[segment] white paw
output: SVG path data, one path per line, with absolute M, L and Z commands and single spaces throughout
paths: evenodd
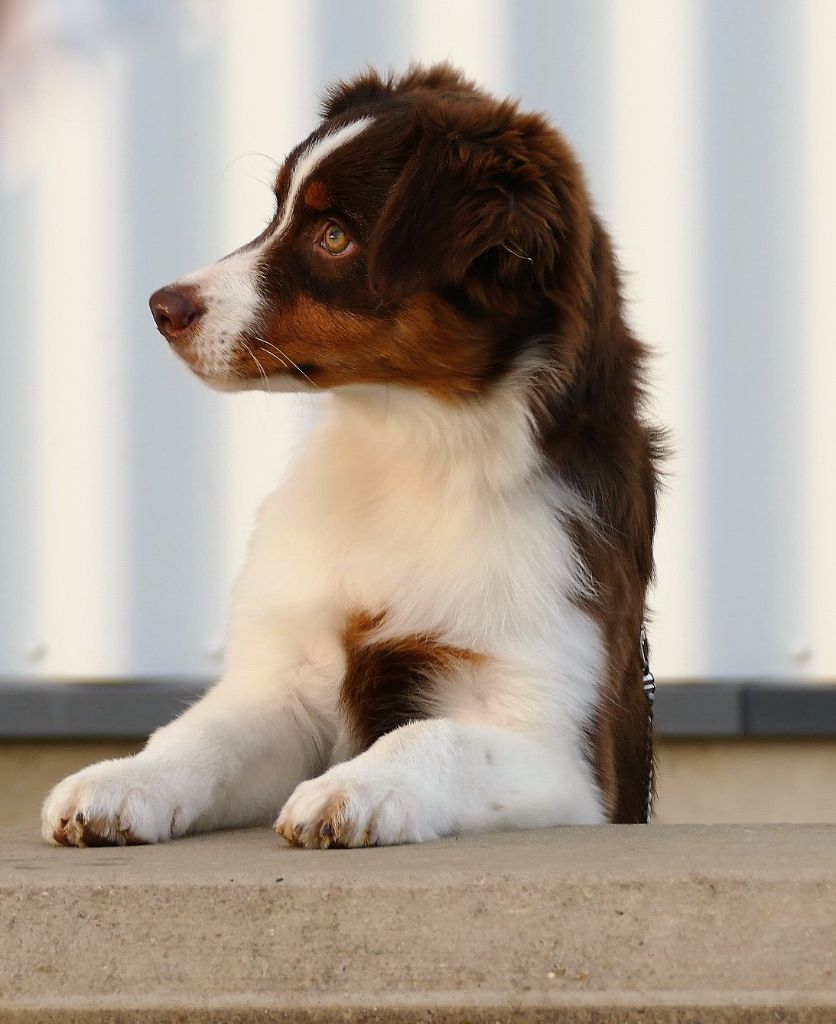
M 299 784 L 282 809 L 275 824 L 276 831 L 291 844 L 308 848 L 357 847 L 416 842 L 437 838 L 436 833 L 421 824 L 418 804 L 403 787 L 374 772 L 360 772 L 349 767 L 350 763 L 338 765 L 317 778 Z
M 166 771 L 158 764 L 144 763 L 133 757 L 100 762 L 71 775 L 55 786 L 44 802 L 42 810 L 42 834 L 48 841 L 67 846 L 91 846 L 154 843 L 169 839 L 180 831 L 180 815 L 170 771 Z

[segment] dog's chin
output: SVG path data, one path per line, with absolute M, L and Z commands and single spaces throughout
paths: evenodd
M 220 376 L 205 373 L 193 368 L 192 372 L 199 380 L 210 388 L 215 391 L 227 393 L 248 390 L 253 390 L 250 386 L 251 382 L 238 377 L 228 376 Z
M 265 377 L 249 378 L 236 375 L 211 373 L 196 366 L 189 365 L 189 368 L 198 379 L 213 390 L 226 393 L 258 391 L 272 393 L 315 393 L 318 389 L 306 381 L 293 378 L 285 371 L 269 374 Z

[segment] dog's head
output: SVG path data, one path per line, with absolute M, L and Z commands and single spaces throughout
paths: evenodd
M 559 337 L 589 297 L 590 216 L 579 169 L 565 143 L 540 116 L 521 114 L 512 102 L 497 102 L 444 65 L 385 80 L 373 72 L 331 88 L 324 102 L 322 123 L 286 160 L 275 182 L 276 213 L 259 237 L 212 266 L 157 291 L 150 300 L 155 322 L 176 351 L 200 377 L 218 389 L 328 387 L 357 383 L 392 383 L 421 388 L 447 398 L 471 394 L 503 374 L 532 338 L 547 328 Z

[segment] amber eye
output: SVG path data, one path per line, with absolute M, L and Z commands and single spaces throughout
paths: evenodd
M 337 223 L 331 223 L 327 226 L 322 239 L 321 245 L 332 255 L 341 255 L 348 251 L 352 244 L 352 241 L 343 229 Z

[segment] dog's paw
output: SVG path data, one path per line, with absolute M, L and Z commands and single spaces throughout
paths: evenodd
M 55 786 L 44 802 L 42 810 L 42 830 L 44 838 L 53 843 L 76 847 L 154 843 L 171 838 L 178 830 L 178 810 L 169 775 L 159 765 L 145 764 L 135 758 L 124 758 L 95 764 L 68 777 Z
M 357 847 L 416 842 L 437 838 L 431 830 L 421 827 L 416 802 L 403 788 L 386 780 L 347 771 L 345 765 L 339 765 L 319 777 L 299 784 L 282 809 L 275 824 L 276 832 L 293 845 L 308 848 Z

